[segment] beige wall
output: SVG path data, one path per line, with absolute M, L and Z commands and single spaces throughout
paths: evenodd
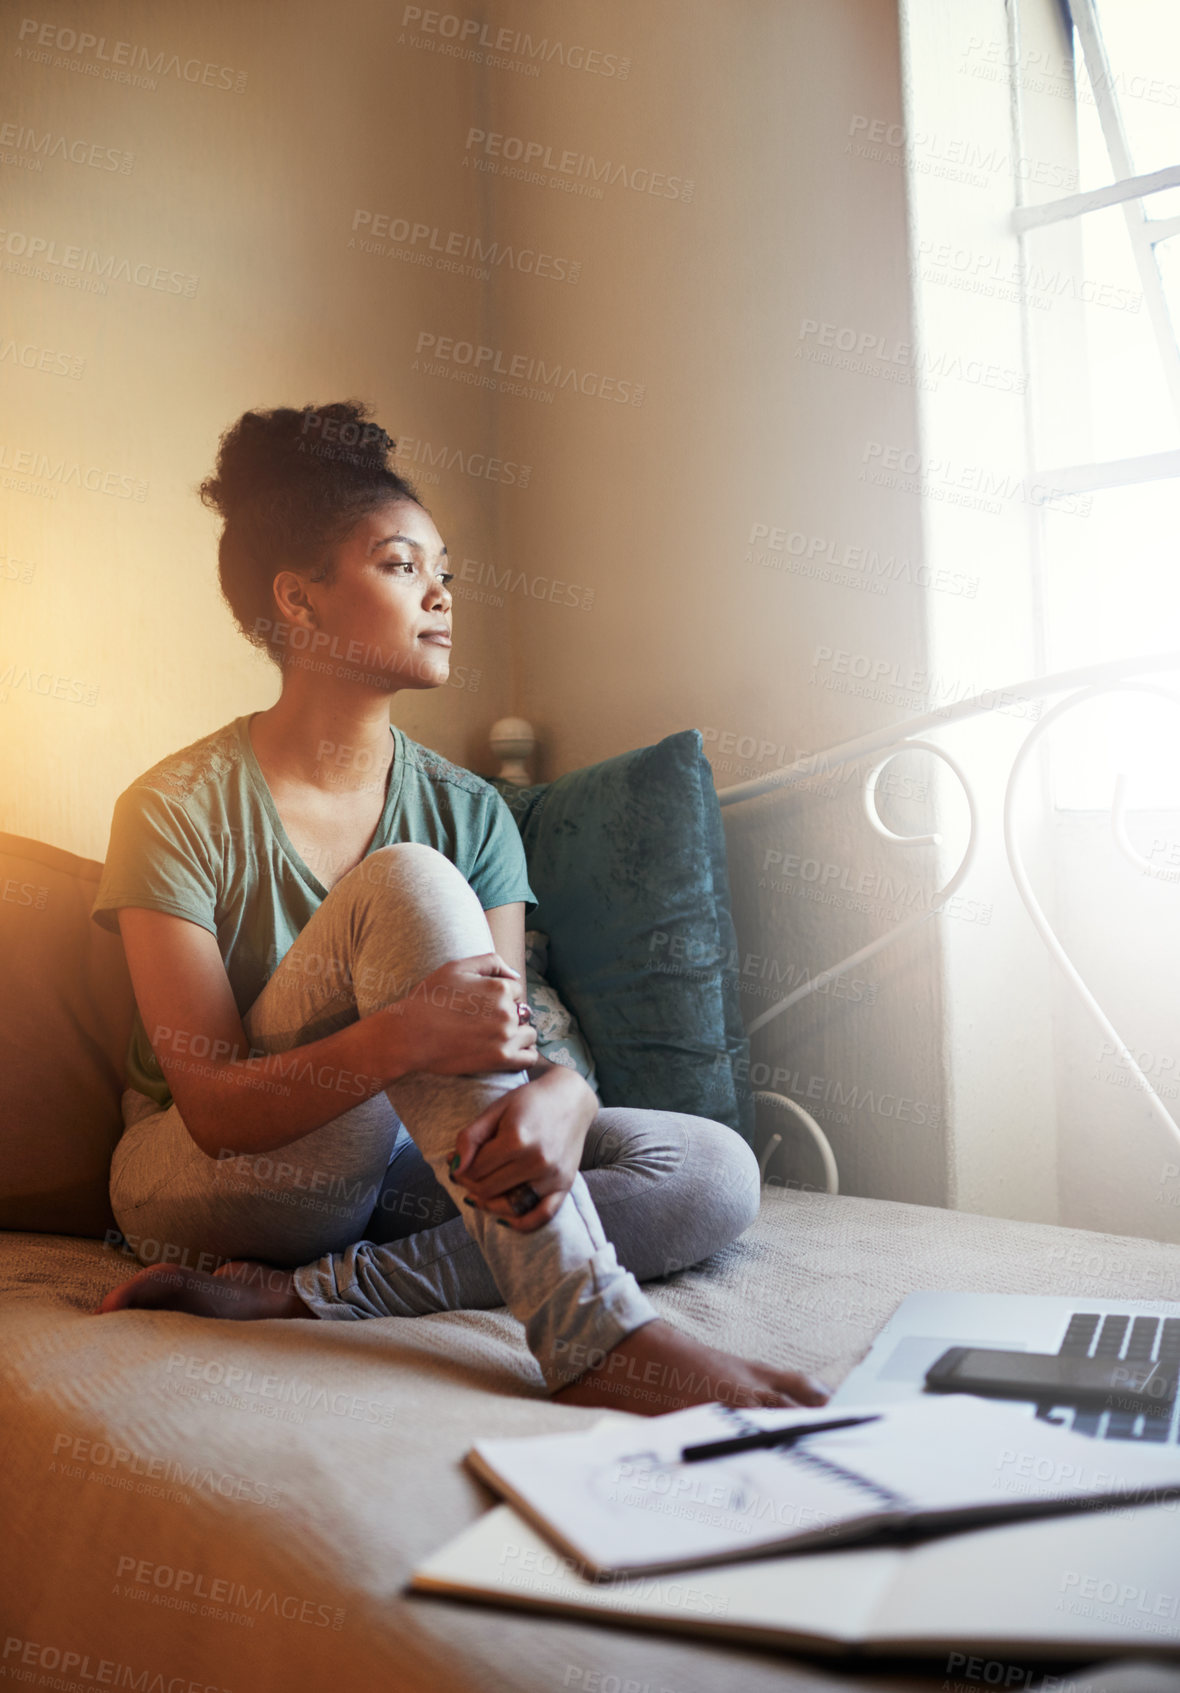
M 64 65 L 27 58 L 18 13 L 2 24 L 3 120 L 34 132 L 34 143 L 2 150 L 36 159 L 35 141 L 49 137 L 42 170 L 5 163 L 5 266 L 24 265 L 31 240 L 50 240 L 32 275 L 6 270 L 3 428 L 6 514 L 5 567 L 0 667 L 3 723 L 3 826 L 101 858 L 115 794 L 152 761 L 275 695 L 278 674 L 238 634 L 216 588 L 216 524 L 193 490 L 212 465 L 219 433 L 245 408 L 364 396 L 394 433 L 476 452 L 490 432 L 487 404 L 468 390 L 409 377 L 407 351 L 416 325 L 443 309 L 452 317 L 484 310 L 479 283 L 377 258 L 349 246 L 355 213 L 393 204 L 418 220 L 475 233 L 482 227 L 479 186 L 472 177 L 429 164 L 435 136 L 461 133 L 474 97 L 470 77 L 395 48 L 388 6 L 247 5 L 117 4 L 56 6 L 50 29 L 86 31 L 102 40 L 83 55 L 36 48 Z M 468 629 L 449 686 L 438 697 L 402 696 L 398 716 L 410 733 L 463 760 L 510 701 L 497 628 Z M 491 484 L 458 473 L 426 491 L 445 529 L 484 549 L 495 514 Z M 71 246 L 131 272 L 99 294 L 59 284 Z M 127 72 L 140 54 L 161 64 L 154 89 L 85 74 L 120 54 Z M 86 158 L 99 147 L 100 167 L 52 156 L 60 141 Z M 60 352 L 69 375 L 37 369 L 42 353 L 52 369 Z
M 868 442 L 913 442 L 917 431 L 903 170 L 865 140 L 902 120 L 897 14 L 892 0 L 740 0 L 476 4 L 403 28 L 402 4 L 204 6 L 61 3 L 53 22 L 165 56 L 153 90 L 18 56 L 19 22 L 4 25 L 5 118 L 134 156 L 128 173 L 48 158 L 39 172 L 7 164 L 8 229 L 199 278 L 192 298 L 116 280 L 102 298 L 29 275 L 5 274 L 7 334 L 81 363 L 77 378 L 8 366 L 5 448 L 132 478 L 142 500 L 38 481 L 8 490 L 9 557 L 35 565 L 32 580 L 0 579 L 5 616 L 0 668 L 15 663 L 3 711 L 3 826 L 101 856 L 114 795 L 152 760 L 274 696 L 274 676 L 234 630 L 215 590 L 215 525 L 192 491 L 211 464 L 218 434 L 244 407 L 362 395 L 410 449 L 459 568 L 455 665 L 467 685 L 395 701 L 396 720 L 447 755 L 486 770 L 486 729 L 505 710 L 527 714 L 542 733 L 545 776 L 694 725 L 704 731 L 719 787 L 907 713 L 847 690 L 846 655 L 884 655 L 908 674 L 928 661 L 919 503 L 885 498 L 862 478 Z M 933 926 L 862 972 L 856 1002 L 819 995 L 757 1037 L 755 1056 L 827 1126 L 847 1189 L 937 1203 L 948 1197 L 937 937 Z M 886 867 L 847 784 L 777 816 L 727 817 L 748 974 L 747 1015 L 766 1007 L 764 981 L 813 973 L 891 925 L 888 901 L 815 903 L 806 878 L 766 872 L 802 850 L 846 875 Z M 439 267 L 450 236 L 464 263 L 473 238 L 501 243 L 485 279 Z M 42 696 L 21 671 L 81 683 L 82 701 Z M 542 184 L 508 173 L 532 143 L 541 149 Z M 905 875 L 934 884 L 935 860 L 920 848 Z M 550 43 L 535 76 L 517 31 Z M 438 233 L 398 240 L 398 219 Z M 511 468 L 482 476 L 480 452 Z M 503 44 L 499 63 L 470 35 Z
M 576 289 L 505 289 L 496 299 L 501 342 L 645 385 L 641 408 L 558 393 L 552 405 L 506 397 L 499 425 L 522 455 L 546 466 L 531 497 L 505 512 L 504 546 L 522 565 L 594 587 L 592 612 L 522 602 L 519 705 L 547 730 L 552 769 L 572 767 L 690 724 L 711 732 L 719 782 L 777 765 L 781 752 L 821 745 L 864 723 L 864 705 L 811 687 L 816 645 L 860 647 L 887 638 L 907 658 L 922 649 L 922 598 L 899 584 L 886 599 L 790 572 L 791 554 L 748 542 L 754 525 L 904 555 L 916 545 L 915 515 L 882 513 L 857 480 L 862 437 L 912 427 L 913 391 L 807 361 L 819 338 L 804 323 L 869 324 L 897 343 L 908 339 L 903 182 L 843 152 L 851 113 L 898 110 L 897 40 L 891 5 L 859 0 L 823 5 L 689 3 L 581 8 L 603 42 L 634 54 L 628 81 L 570 85 L 551 76 L 513 88 L 504 77 L 493 87 L 495 123 L 512 134 L 694 184 L 691 202 L 607 186 L 600 202 L 493 177 L 494 223 L 530 235 L 546 229 L 555 248 L 585 258 Z M 725 733 L 776 749 L 744 760 L 718 751 Z M 535 8 L 521 4 L 503 14 L 524 21 Z
M 194 497 L 222 429 L 245 407 L 361 394 L 409 449 L 461 567 L 456 664 L 478 685 L 396 702 L 404 724 L 454 756 L 480 760 L 485 727 L 509 706 L 535 717 L 554 773 L 690 724 L 776 750 L 748 760 L 717 754 L 719 780 L 860 726 L 863 707 L 809 687 L 816 643 L 921 645 L 922 596 L 899 582 L 885 599 L 793 575 L 791 554 L 747 544 L 755 523 L 845 545 L 912 553 L 916 523 L 874 510 L 856 479 L 861 436 L 912 419 L 909 391 L 805 361 L 819 339 L 803 322 L 868 323 L 897 342 L 907 339 L 902 181 L 843 152 L 851 113 L 897 114 L 896 32 L 888 0 L 824 6 L 669 4 L 500 5 L 489 28 L 550 42 L 539 76 L 444 56 L 446 21 L 424 34 L 401 28 L 401 5 L 188 8 L 104 3 L 57 10 L 44 48 L 12 18 L 3 39 L 4 118 L 35 136 L 5 150 L 8 367 L 4 416 L 8 557 L 35 568 L 31 583 L 5 576 L 5 823 L 98 853 L 112 797 L 145 763 L 270 695 L 273 675 L 236 634 L 215 590 L 215 520 Z M 470 362 L 414 360 L 420 337 L 430 334 L 539 360 L 568 379 L 548 403 L 466 383 Z M 55 284 L 78 275 L 42 252 L 36 276 L 18 272 L 36 238 L 167 275 L 162 290 L 114 278 L 103 295 Z M 545 174 L 584 188 L 609 160 L 599 199 L 489 173 L 504 143 L 467 145 L 470 130 L 543 145 L 573 168 Z M 442 272 L 437 251 L 451 235 L 500 243 L 490 280 Z M 111 150 L 98 168 L 49 155 L 38 170 L 20 167 L 46 139 Z M 438 232 L 363 251 L 381 217 Z M 498 454 L 511 483 L 459 471 L 456 455 Z M 85 74 L 117 56 L 155 89 Z M 79 779 L 66 791 L 46 776 L 68 743 Z M 21 355 L 62 354 L 70 376 L 20 368 Z M 98 34 L 99 45 L 64 55 L 52 30 Z M 603 376 L 640 405 L 575 393 Z M 550 256 L 545 277 L 512 269 L 534 251 Z M 79 488 L 113 471 L 114 494 Z

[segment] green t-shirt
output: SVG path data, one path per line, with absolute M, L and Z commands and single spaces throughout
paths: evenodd
M 244 1016 L 293 942 L 329 891 L 297 853 L 284 828 L 250 742 L 247 714 L 152 766 L 116 799 L 106 860 L 91 915 L 102 928 L 118 933 L 117 907 L 133 906 L 166 912 L 195 922 L 216 936 L 240 1015 Z M 521 837 L 506 804 L 487 782 L 416 743 L 391 724 L 394 749 L 383 812 L 366 853 L 406 840 L 433 846 L 455 864 L 487 909 L 518 901 L 534 907 Z M 127 1084 L 166 1108 L 172 1097 L 137 1010 L 127 1054 Z

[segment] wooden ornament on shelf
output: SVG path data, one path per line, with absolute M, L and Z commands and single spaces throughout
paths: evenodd
M 530 765 L 538 744 L 535 731 L 529 721 L 516 717 L 507 717 L 494 723 L 489 734 L 489 744 L 494 755 L 500 762 L 497 779 L 522 787 L 530 785 L 533 780 Z

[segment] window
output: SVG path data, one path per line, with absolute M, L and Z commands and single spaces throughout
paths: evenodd
M 1025 315 L 1030 362 L 1030 432 L 1038 480 L 1084 501 L 1084 522 L 1068 500 L 1044 507 L 1040 528 L 1046 667 L 1050 672 L 1141 653 L 1180 650 L 1180 57 L 1180 13 L 1173 0 L 1068 0 L 1075 49 L 1060 90 L 1076 102 L 1078 191 L 1020 205 L 1013 216 L 1022 247 Z M 1129 801 L 1134 807 L 1180 807 L 1180 706 L 1136 694 L 1110 697 L 1067 716 L 1051 738 L 1055 799 L 1063 809 L 1106 808 L 1117 770 L 1132 776 Z M 1016 78 L 1018 104 L 1032 98 L 1023 68 Z

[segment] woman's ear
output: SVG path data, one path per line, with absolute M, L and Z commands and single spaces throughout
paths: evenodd
M 272 583 L 272 591 L 277 609 L 282 619 L 292 625 L 316 629 L 318 622 L 314 607 L 309 597 L 305 580 L 294 571 L 284 570 L 276 575 Z

